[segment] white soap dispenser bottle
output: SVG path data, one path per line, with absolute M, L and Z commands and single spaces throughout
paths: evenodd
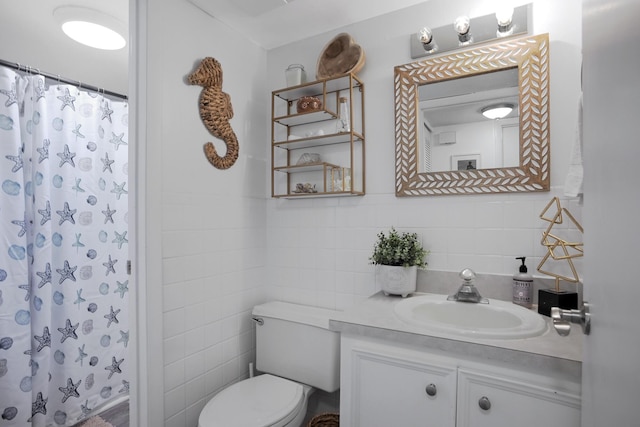
M 533 301 L 533 277 L 528 272 L 527 266 L 525 264 L 526 257 L 517 257 L 516 259 L 522 260 L 522 264 L 519 268 L 519 272 L 513 276 L 513 303 L 523 306 L 531 309 Z

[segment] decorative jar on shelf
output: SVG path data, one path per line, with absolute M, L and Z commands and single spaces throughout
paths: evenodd
M 336 133 L 341 133 L 350 132 L 351 129 L 350 124 L 350 114 L 348 100 L 346 97 L 339 97 L 339 104 L 338 113 L 339 115 L 336 126 Z
M 287 87 L 298 86 L 306 81 L 306 75 L 303 64 L 291 64 L 285 71 L 285 75 Z

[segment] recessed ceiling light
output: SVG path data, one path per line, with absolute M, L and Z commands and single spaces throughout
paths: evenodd
M 489 119 L 501 119 L 505 117 L 513 110 L 514 104 L 502 103 L 488 106 L 482 109 L 481 112 L 483 116 Z
M 126 44 L 125 38 L 115 31 L 106 27 L 92 22 L 82 21 L 68 21 L 62 24 L 62 29 L 67 36 L 80 43 L 94 48 L 108 50 L 115 50 L 122 49 Z
M 126 25 L 112 16 L 103 13 L 97 10 L 79 7 L 66 6 L 55 9 L 53 13 L 55 17 L 61 25 L 63 32 L 72 39 L 80 43 L 95 48 L 109 50 L 117 50 L 126 47 Z

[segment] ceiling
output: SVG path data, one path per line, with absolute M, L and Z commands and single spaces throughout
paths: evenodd
M 128 21 L 129 0 L 19 0 L 3 7 L 0 17 L 0 59 L 25 64 L 52 74 L 59 74 L 70 79 L 122 93 L 128 93 L 128 48 L 117 51 L 101 51 L 84 46 L 66 37 L 62 32 L 54 13 L 57 8 L 70 5 L 94 9 L 115 17 L 126 29 Z M 427 1 L 425 0 L 185 0 L 235 31 L 241 33 L 258 45 L 268 50 L 299 40 L 334 30 L 338 28 Z M 16 40 L 11 43 L 3 42 L 7 40 Z
M 334 30 L 353 23 L 362 21 L 424 2 L 427 0 L 187 0 L 212 16 L 235 30 L 244 34 L 255 43 L 266 49 L 271 49 L 292 42 Z

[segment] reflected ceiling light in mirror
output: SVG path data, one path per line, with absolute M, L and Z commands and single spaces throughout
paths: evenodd
M 496 33 L 497 37 L 504 37 L 512 35 L 514 30 L 513 19 L 514 7 L 500 6 L 496 12 L 496 17 L 498 28 Z
M 417 37 L 422 45 L 426 53 L 432 53 L 437 50 L 437 46 L 433 38 L 433 34 L 430 28 L 424 27 L 418 32 Z
M 508 103 L 501 103 L 499 104 L 495 104 L 482 108 L 481 112 L 483 116 L 489 119 L 501 119 L 507 116 L 513 109 L 515 105 Z
M 53 15 L 59 22 L 64 33 L 72 39 L 80 43 L 94 48 L 106 50 L 118 50 L 126 47 L 126 26 L 115 18 L 96 10 L 87 8 L 71 6 L 64 6 L 54 10 Z
M 473 38 L 470 32 L 470 25 L 471 21 L 468 16 L 460 16 L 455 19 L 454 24 L 454 28 L 458 35 L 459 46 L 464 46 L 469 44 L 473 42 Z

